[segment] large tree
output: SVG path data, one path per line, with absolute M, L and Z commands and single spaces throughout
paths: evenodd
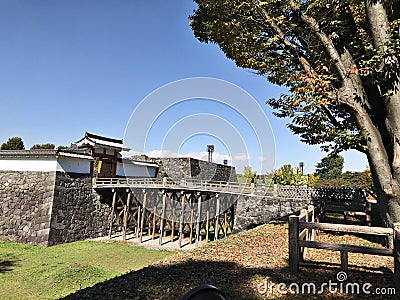
M 289 128 L 305 142 L 311 144 L 319 144 L 326 150 L 340 151 L 350 149 L 355 149 L 367 155 L 379 200 L 383 220 L 387 226 L 400 220 L 400 94 L 399 90 L 400 30 L 400 1 L 358 0 L 315 0 L 311 1 L 297 0 L 242 1 L 236 0 L 195 0 L 199 6 L 190 18 L 195 36 L 202 42 L 218 44 L 223 52 L 239 66 L 267 77 L 270 82 L 288 87 L 289 94 L 267 101 L 276 111 L 276 116 L 292 118 Z
M 331 179 L 336 179 L 340 177 L 341 177 L 344 165 L 344 159 L 342 156 L 335 154 L 329 154 L 321 159 L 321 163 L 320 161 L 316 166 L 316 170 L 315 173 L 319 178 L 320 179 L 324 180 Z
M 23 150 L 25 149 L 23 140 L 19 137 L 12 137 L 8 139 L 7 142 L 3 143 L 0 148 L 2 150 Z

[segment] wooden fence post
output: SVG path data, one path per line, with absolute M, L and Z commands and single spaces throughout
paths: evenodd
M 303 262 L 307 253 L 307 248 L 305 247 L 299 247 L 299 259 Z M 308 209 L 301 209 L 300 212 L 300 217 L 299 216 L 298 222 L 301 217 L 302 218 L 301 216 L 304 216 L 304 221 L 307 222 L 309 221 L 308 214 Z M 308 240 L 310 230 L 306 229 L 306 234 L 304 235 L 304 239 L 307 240 Z
M 366 201 L 365 212 L 366 213 L 365 218 L 365 222 L 367 226 L 371 226 L 371 212 L 372 208 L 371 205 L 371 201 L 370 203 L 367 199 Z
M 348 271 L 348 252 L 346 251 L 340 251 L 341 266 L 341 270 L 347 273 Z
M 299 229 L 299 217 L 294 215 L 290 215 L 292 216 L 289 216 L 289 269 L 290 273 L 295 274 L 299 273 L 299 263 L 300 255 L 299 246 L 299 242 L 298 238 L 299 232 L 298 227 Z
M 393 231 L 394 229 L 393 235 L 393 239 L 394 239 L 393 243 L 394 247 L 393 249 L 394 263 L 394 282 L 396 289 L 400 289 L 400 239 L 400 223 L 394 223 L 393 226 Z

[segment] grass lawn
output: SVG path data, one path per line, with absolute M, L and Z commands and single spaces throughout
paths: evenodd
M 86 241 L 82 241 L 45 248 L 38 246 L 6 242 L 0 242 L 0 299 L 52 299 L 65 296 L 75 291 L 132 271 L 140 269 L 173 254 L 172 252 L 151 250 L 140 247 L 134 247 L 121 244 Z

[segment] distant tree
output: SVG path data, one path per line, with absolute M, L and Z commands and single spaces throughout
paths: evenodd
M 257 179 L 257 175 L 255 171 L 254 173 L 251 167 L 252 166 L 245 166 L 243 170 L 243 174 L 244 178 L 245 179 L 247 183 L 251 183 L 251 182 L 256 180 Z
M 308 177 L 307 180 L 307 185 L 310 187 L 314 187 L 316 182 L 317 182 L 318 178 L 318 176 L 316 176 L 312 173 L 310 174 L 308 174 L 307 177 Z
M 316 165 L 316 168 L 315 175 L 319 177 L 320 180 L 332 179 L 336 179 L 341 177 L 344 164 L 344 159 L 342 156 L 334 154 L 330 154 L 323 158 L 322 158 L 321 162 Z
M 55 145 L 50 143 L 45 143 L 47 144 L 36 144 L 31 147 L 30 150 L 51 149 L 55 149 Z
M 275 182 L 281 185 L 290 185 L 299 186 L 308 185 L 308 177 L 307 175 L 303 175 L 302 176 L 301 171 L 298 167 L 294 168 L 289 164 L 285 164 L 279 169 L 274 172 L 273 179 Z
M 68 146 L 60 145 L 56 148 L 59 150 L 64 150 L 70 148 Z
M 25 149 L 24 144 L 22 138 L 18 137 L 11 137 L 6 142 L 2 144 L 0 149 L 3 150 L 23 150 Z

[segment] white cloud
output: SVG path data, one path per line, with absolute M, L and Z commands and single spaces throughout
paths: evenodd
M 234 161 L 239 161 L 243 162 L 250 161 L 251 158 L 249 154 L 245 153 L 239 153 L 233 156 L 233 158 Z

